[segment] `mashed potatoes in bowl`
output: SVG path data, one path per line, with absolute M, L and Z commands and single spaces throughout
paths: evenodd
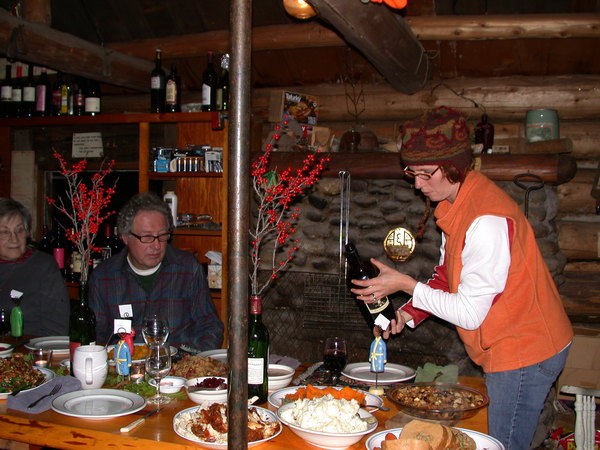
M 377 426 L 377 420 L 367 411 L 361 408 L 356 400 L 335 399 L 329 394 L 323 397 L 312 399 L 301 399 L 282 405 L 277 411 L 278 418 L 296 434 L 306 441 L 318 447 L 333 449 L 344 449 L 359 441 L 363 436 L 372 432 Z

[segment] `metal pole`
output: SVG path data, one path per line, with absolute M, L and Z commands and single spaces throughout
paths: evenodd
M 228 187 L 228 276 L 229 308 L 228 327 L 229 341 L 228 354 L 230 369 L 229 379 L 230 387 L 228 402 L 229 420 L 228 447 L 234 449 L 247 448 L 247 402 L 248 396 L 247 373 L 248 309 L 249 294 L 248 269 L 249 192 L 250 188 L 249 166 L 250 154 L 250 88 L 252 0 L 231 0 L 230 27 L 231 32 L 230 53 L 231 57 L 230 74 L 229 143 L 228 168 L 229 172 Z

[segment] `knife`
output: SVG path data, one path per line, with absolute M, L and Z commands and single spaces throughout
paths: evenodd
M 157 413 L 162 410 L 165 406 L 162 406 L 155 410 L 148 413 L 144 416 L 142 418 L 138 419 L 126 426 L 121 428 L 120 431 L 121 432 L 125 433 L 129 432 L 138 426 L 145 422 L 146 419 Z

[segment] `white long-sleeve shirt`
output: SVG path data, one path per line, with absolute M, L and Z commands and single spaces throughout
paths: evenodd
M 419 282 L 415 287 L 412 299 L 412 306 L 427 311 L 440 318 L 459 327 L 470 330 L 478 328 L 486 317 L 495 297 L 503 291 L 506 284 L 511 258 L 507 219 L 503 217 L 484 215 L 473 221 L 466 234 L 464 247 L 462 253 L 462 269 L 457 293 L 448 293 Z M 445 256 L 445 236 L 442 232 L 441 254 L 439 264 L 443 265 Z M 413 326 L 412 320 L 408 325 Z

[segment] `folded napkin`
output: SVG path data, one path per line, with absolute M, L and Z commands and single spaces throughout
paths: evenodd
M 70 376 L 58 376 L 34 390 L 20 393 L 15 396 L 8 396 L 7 403 L 8 408 L 32 414 L 37 414 L 50 409 L 52 401 L 58 396 L 81 389 L 81 383 L 77 378 Z M 60 390 L 54 395 L 47 397 L 42 400 L 34 407 L 28 409 L 28 405 L 35 401 L 44 395 L 50 393 L 57 384 L 61 385 Z
M 440 366 L 430 363 L 425 363 L 423 367 L 418 367 L 416 371 L 415 382 L 432 382 L 432 381 L 448 383 L 457 383 L 458 379 L 458 366 L 452 364 L 444 366 Z
M 278 364 L 287 366 L 291 367 L 295 369 L 300 365 L 299 361 L 291 357 L 286 356 L 282 356 L 274 354 L 270 354 L 269 357 L 269 363 L 272 364 Z

